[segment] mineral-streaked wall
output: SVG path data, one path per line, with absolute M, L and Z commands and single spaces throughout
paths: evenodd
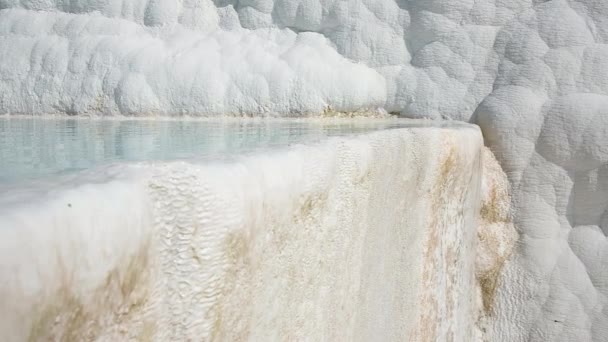
M 491 151 L 484 146 L 482 160 L 481 204 L 479 222 L 477 232 L 476 263 L 475 271 L 478 282 L 479 295 L 478 299 L 479 321 L 478 319 L 479 339 L 485 341 L 494 341 L 495 337 L 489 326 L 496 313 L 494 309 L 498 288 L 505 280 L 501 278 L 504 267 L 513 252 L 518 236 L 512 221 L 510 189 L 507 178 Z
M 608 232 L 608 71 L 608 2 L 603 0 L 322 0 L 183 0 L 92 0 L 76 1 L 0 0 L 0 112 L 92 114 L 230 114 L 279 115 L 382 108 L 411 117 L 449 118 L 479 123 L 487 145 L 492 149 L 509 179 L 512 194 L 513 222 L 519 234 L 519 244 L 496 296 L 494 332 L 498 341 L 608 341 L 608 246 L 605 239 Z
M 472 341 L 477 317 L 475 266 L 477 221 L 481 201 L 482 139 L 477 128 L 424 128 L 387 129 L 352 138 L 333 138 L 318 144 L 244 157 L 233 163 L 199 164 L 176 162 L 157 165 L 143 164 L 95 171 L 55 186 L 4 194 L 0 211 L 0 273 L 8 280 L 0 283 L 1 340 L 146 340 L 169 341 L 185 340 L 274 341 L 298 340 L 331 341 Z

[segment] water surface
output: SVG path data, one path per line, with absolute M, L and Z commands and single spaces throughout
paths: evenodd
M 117 162 L 152 161 L 162 161 L 198 158 L 225 158 L 235 154 L 275 148 L 301 143 L 312 143 L 328 137 L 365 133 L 374 130 L 404 127 L 446 125 L 438 122 L 411 120 L 376 120 L 319 119 L 305 120 L 267 119 L 217 119 L 195 120 L 143 119 L 116 119 L 9 117 L 0 117 L 0 183 L 4 183 L 88 169 Z M 457 124 L 447 123 L 452 126 Z

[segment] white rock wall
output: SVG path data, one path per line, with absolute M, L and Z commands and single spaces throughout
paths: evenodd
M 476 122 L 511 182 L 515 226 L 521 238 L 499 294 L 494 327 L 498 341 L 603 341 L 608 339 L 608 290 L 606 234 L 608 230 L 608 115 L 606 108 L 608 57 L 608 2 L 601 0 L 539 0 L 285 1 L 172 1 L 0 1 L 0 108 L 1 113 L 207 114 L 268 115 L 316 113 L 329 109 L 352 111 L 380 108 L 412 117 L 448 118 Z
M 183 162 L 110 168 L 90 172 L 51 186 L 26 188 L 0 196 L 0 274 L 7 277 L 0 285 L 0 339 L 4 341 L 93 340 L 122 341 L 129 340 L 182 341 L 190 340 L 263 341 L 309 340 L 320 341 L 472 341 L 476 316 L 475 246 L 481 182 L 481 136 L 476 128 L 413 128 L 382 131 L 354 138 L 335 138 L 313 146 L 298 146 L 275 152 L 244 157 L 235 162 L 198 165 Z
M 491 325 L 495 322 L 497 294 L 501 285 L 508 284 L 508 280 L 501 277 L 506 264 L 511 257 L 518 239 L 518 235 L 513 224 L 511 205 L 511 191 L 507 177 L 492 153 L 488 148 L 484 147 L 482 157 L 481 204 L 479 222 L 477 232 L 476 263 L 475 268 L 479 294 L 478 299 L 478 341 L 493 341 L 497 340 Z

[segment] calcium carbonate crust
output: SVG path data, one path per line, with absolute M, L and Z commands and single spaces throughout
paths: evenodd
M 498 288 L 501 284 L 501 274 L 505 265 L 513 253 L 518 236 L 512 221 L 510 188 L 507 177 L 489 148 L 484 147 L 482 155 L 481 205 L 477 231 L 476 262 L 475 271 L 478 284 L 478 319 L 477 323 L 478 333 L 477 341 L 494 341 L 495 339 L 492 333 L 489 329 L 495 313 L 494 307 Z
M 232 163 L 197 164 L 184 162 L 157 163 L 90 171 L 66 183 L 0 196 L 0 272 L 11 277 L 0 283 L 0 339 L 8 341 L 88 340 L 107 341 L 141 340 L 148 341 L 222 340 L 233 341 L 287 341 L 311 339 L 317 341 L 473 340 L 475 313 L 475 243 L 480 197 L 482 139 L 479 130 L 471 128 L 411 128 L 386 130 L 352 138 L 334 138 L 312 146 L 295 146 L 285 150 L 243 157 Z
M 608 2 L 601 0 L 388 0 L 312 1 L 290 0 L 205 0 L 201 1 L 145 0 L 56 1 L 2 0 L 0 6 L 0 107 L 1 113 L 140 114 L 194 115 L 233 114 L 270 115 L 320 113 L 326 110 L 353 112 L 378 108 L 412 117 L 449 118 L 477 123 L 511 183 L 513 222 L 520 236 L 513 262 L 507 265 L 496 298 L 493 330 L 497 341 L 608 341 L 608 243 L 608 48 Z

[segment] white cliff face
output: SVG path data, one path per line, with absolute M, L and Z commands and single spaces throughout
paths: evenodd
M 471 126 L 462 128 L 406 128 L 386 130 L 348 138 L 333 138 L 311 146 L 297 146 L 274 152 L 241 157 L 230 163 L 205 163 L 175 162 L 116 166 L 87 172 L 71 181 L 20 193 L 6 192 L 0 198 L 0 273 L 10 281 L 0 282 L 0 339 L 8 341 L 89 340 L 111 341 L 138 340 L 156 341 L 215 340 L 282 341 L 293 340 L 336 341 L 433 341 L 438 340 L 471 341 L 475 333 L 476 305 L 475 257 L 482 171 L 482 140 L 479 130 Z
M 213 1 L 132 0 L 64 2 L 2 0 L 0 4 L 0 113 L 140 114 L 235 114 L 270 115 L 316 113 L 329 109 L 352 111 L 380 108 L 412 117 L 449 118 L 477 123 L 509 179 L 512 192 L 513 222 L 520 236 L 513 261 L 507 264 L 496 298 L 493 330 L 497 341 L 605 341 L 608 337 L 607 237 L 608 231 L 608 48 L 608 2 L 599 0 L 527 0 L 297 1 Z

